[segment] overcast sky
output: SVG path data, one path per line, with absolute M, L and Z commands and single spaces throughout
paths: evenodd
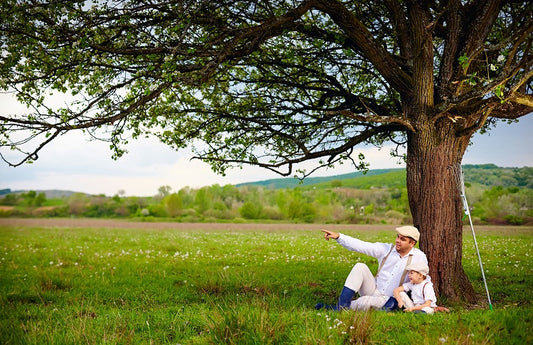
M 39 158 L 35 163 L 13 168 L 0 160 L 0 189 L 23 190 L 41 190 L 56 189 L 112 196 L 123 190 L 127 196 L 151 196 L 157 194 L 160 186 L 169 185 L 174 192 L 186 186 L 194 188 L 215 184 L 221 185 L 255 181 L 281 177 L 265 169 L 250 167 L 229 170 L 225 177 L 214 174 L 208 165 L 197 160 L 191 161 L 191 153 L 187 150 L 176 152 L 153 139 L 145 139 L 131 142 L 127 147 L 129 153 L 116 161 L 112 160 L 110 151 L 107 143 L 89 140 L 81 134 L 70 133 L 60 138 L 41 151 Z M 464 155 L 463 164 L 481 164 L 492 163 L 502 167 L 514 167 L 533 166 L 533 114 L 522 117 L 519 123 L 509 125 L 502 123 L 488 135 L 475 134 L 473 144 Z M 398 164 L 398 159 L 390 157 L 390 146 L 379 150 L 373 147 L 365 147 L 355 151 L 355 157 L 362 151 L 370 164 L 370 169 L 393 168 L 404 167 Z M 355 171 L 351 165 L 345 164 L 335 169 L 317 171 L 312 176 L 336 175 Z M 14 107 L 0 96 L 0 111 Z M 1 154 L 11 154 L 3 149 Z

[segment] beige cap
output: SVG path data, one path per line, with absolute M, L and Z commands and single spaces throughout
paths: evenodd
M 412 238 L 413 239 L 418 242 L 419 240 L 419 236 L 420 236 L 419 232 L 417 228 L 413 226 L 404 226 L 396 228 L 396 230 L 400 235 Z
M 428 265 L 422 262 L 415 262 L 417 263 L 412 263 L 406 267 L 406 270 L 411 271 L 415 271 L 420 273 L 424 275 L 428 275 L 429 271 L 429 269 Z

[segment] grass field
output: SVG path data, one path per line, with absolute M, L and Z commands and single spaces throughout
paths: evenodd
M 452 310 L 449 314 L 426 315 L 378 312 L 327 312 L 313 310 L 316 302 L 335 303 L 345 277 L 355 262 L 366 262 L 374 272 L 377 266 L 375 259 L 347 251 L 332 241 L 326 242 L 319 231 L 280 225 L 263 230 L 256 223 L 252 230 L 244 224 L 231 228 L 211 229 L 205 224 L 191 225 L 187 228 L 158 228 L 147 223 L 144 228 L 24 226 L 3 223 L 0 228 L 0 344 L 365 344 L 533 344 L 533 292 L 533 227 L 475 229 L 495 310 L 488 310 L 483 285 L 471 235 L 465 231 L 464 268 L 481 297 L 479 306 L 446 305 Z M 393 230 L 360 230 L 355 226 L 342 232 L 370 241 L 393 241 Z

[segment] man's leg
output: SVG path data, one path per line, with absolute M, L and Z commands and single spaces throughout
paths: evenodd
M 375 279 L 367 265 L 362 263 L 358 263 L 353 267 L 346 280 L 344 286 L 354 291 L 359 293 L 360 296 L 369 296 L 373 295 L 376 289 Z
M 339 297 L 339 299 L 337 305 L 337 309 L 340 309 L 345 308 L 345 309 L 349 308 L 352 300 L 355 294 L 355 291 L 345 286 L 344 286 Z
M 371 295 L 362 296 L 357 299 L 350 304 L 350 309 L 356 310 L 360 310 L 379 309 L 383 307 L 387 301 L 389 297 L 382 294 L 376 289 L 375 294 Z
M 357 263 L 352 269 L 347 278 L 338 301 L 338 308 L 350 308 L 355 293 L 358 292 L 360 296 L 372 295 L 376 289 L 375 279 L 367 265 L 362 263 Z
M 338 302 L 336 306 L 319 303 L 315 305 L 315 309 L 319 309 L 323 308 L 330 309 L 334 309 L 338 310 L 344 308 L 350 308 L 355 293 L 358 292 L 360 296 L 367 295 L 372 295 L 376 289 L 375 280 L 370 270 L 366 264 L 361 263 L 357 263 L 352 269 L 347 278 L 344 286 L 341 292 Z

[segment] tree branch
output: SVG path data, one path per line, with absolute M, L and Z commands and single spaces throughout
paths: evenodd
M 398 124 L 412 132 L 416 132 L 415 128 L 412 125 L 408 120 L 393 116 L 380 116 L 376 114 L 369 108 L 367 108 L 369 112 L 365 115 L 360 115 L 348 110 L 329 111 L 325 113 L 333 115 L 335 114 L 339 114 L 346 117 L 354 119 L 361 122 L 372 122 L 379 123 Z
M 342 3 L 337 0 L 314 0 L 314 7 L 329 15 L 354 43 L 360 53 L 372 63 L 380 73 L 400 94 L 409 95 L 412 89 L 412 78 L 400 68 L 389 52 L 376 43 L 368 30 Z
M 258 166 L 272 171 L 282 176 L 289 176 L 292 172 L 293 165 L 303 162 L 324 157 L 329 157 L 328 161 L 321 164 L 314 171 L 322 167 L 329 166 L 339 161 L 346 159 L 351 159 L 347 153 L 352 151 L 355 145 L 365 141 L 374 136 L 381 133 L 388 133 L 395 130 L 400 130 L 402 129 L 394 124 L 386 125 L 369 129 L 356 136 L 349 139 L 342 145 L 331 149 L 313 151 L 305 149 L 301 156 L 296 156 L 292 158 L 285 157 L 280 161 L 274 161 L 271 159 L 267 162 L 256 161 L 252 163 L 247 159 L 229 159 L 225 157 L 219 157 L 219 151 L 217 147 L 212 150 L 201 155 L 194 156 L 193 158 L 205 161 L 228 164 L 238 164 L 236 165 L 248 164 Z M 282 171 L 278 168 L 287 167 L 287 171 Z

